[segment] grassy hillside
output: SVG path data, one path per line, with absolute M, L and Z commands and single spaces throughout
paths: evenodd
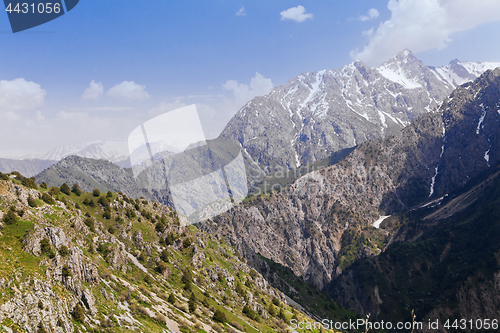
M 313 322 L 305 313 L 288 304 L 284 295 L 271 285 L 229 246 L 215 236 L 206 234 L 191 226 L 182 226 L 176 214 L 168 207 L 142 199 L 132 199 L 120 193 L 81 192 L 64 186 L 48 188 L 38 187 L 33 181 L 18 174 L 0 175 L 0 218 L 3 222 L 0 238 L 0 259 L 4 264 L 0 268 L 0 321 L 3 326 L 15 332 L 164 332 L 168 329 L 173 332 L 254 332 L 287 331 L 290 319 Z

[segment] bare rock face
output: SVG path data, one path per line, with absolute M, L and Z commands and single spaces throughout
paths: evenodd
M 368 140 L 386 137 L 396 133 L 422 114 L 438 108 L 443 99 L 449 95 L 458 85 L 477 78 L 483 72 L 475 70 L 480 68 L 484 71 L 500 65 L 493 63 L 472 66 L 456 61 L 450 66 L 434 68 L 424 65 L 408 50 L 404 50 L 377 68 L 368 66 L 362 62 L 358 61 L 337 69 L 303 73 L 297 77 L 292 78 L 283 85 L 275 88 L 266 95 L 257 97 L 246 104 L 231 120 L 221 134 L 225 138 L 238 140 L 244 149 L 261 168 L 270 167 L 272 171 L 277 166 L 287 168 L 292 168 L 329 157 L 335 152 L 345 148 L 353 147 Z
M 17 197 L 19 201 L 25 205 L 28 205 L 28 198 L 31 197 L 35 199 L 37 199 L 41 198 L 41 196 L 40 192 L 34 189 L 27 188 L 23 186 L 14 184 L 11 183 L 11 187 L 10 191 L 16 194 Z
M 63 332 L 74 332 L 73 324 L 68 320 L 71 316 L 65 302 L 61 302 L 59 296 L 54 293 L 50 281 L 44 281 L 34 277 L 31 282 L 24 282 L 20 284 L 22 291 L 17 288 L 14 281 L 4 282 L 11 286 L 14 291 L 14 297 L 9 300 L 0 306 L 0 320 L 9 319 L 17 323 L 22 328 L 24 332 L 37 332 L 37 327 L 40 322 L 48 323 L 54 328 L 54 332 L 62 333 Z
M 97 269 L 94 264 L 88 262 L 84 256 L 82 250 L 78 248 L 74 247 L 70 249 L 70 254 L 66 261 L 66 263 L 72 272 L 74 277 L 87 283 L 95 284 L 99 283 L 99 278 Z
M 396 135 L 362 144 L 339 163 L 322 170 L 312 172 L 300 178 L 294 183 L 267 197 L 258 197 L 206 223 L 199 224 L 200 229 L 223 235 L 244 254 L 247 249 L 289 267 L 297 274 L 321 288 L 339 273 L 338 254 L 344 232 L 351 226 L 368 227 L 380 216 L 408 210 L 433 198 L 443 195 L 470 179 L 500 160 L 500 114 L 498 108 L 500 85 L 500 69 L 486 73 L 473 82 L 456 89 L 449 99 L 445 100 L 439 111 L 422 115 Z M 375 253 L 366 250 L 364 255 L 369 256 Z
M 145 246 L 142 234 L 143 233 L 139 230 L 134 233 L 133 240 L 136 245 L 137 248 L 141 250 L 144 250 L 144 246 Z
M 51 244 L 58 251 L 63 245 L 68 247 L 72 245 L 70 239 L 67 239 L 63 230 L 57 227 L 37 227 L 34 232 L 29 235 L 24 241 L 24 250 L 38 256 L 41 254 L 40 242 L 45 238 L 47 238 Z
M 198 247 L 196 246 L 197 245 L 193 246 L 193 255 L 191 260 L 194 267 L 199 268 L 201 268 L 205 259 L 205 255 L 203 251 L 200 251 Z

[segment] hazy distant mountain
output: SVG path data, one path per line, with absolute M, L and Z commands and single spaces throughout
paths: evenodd
M 36 175 L 57 162 L 53 160 L 29 159 L 20 160 L 0 158 L 0 172 L 9 173 L 7 172 L 17 171 L 26 177 L 31 177 Z
M 476 63 L 453 61 L 446 67 L 427 67 L 408 50 L 404 50 L 377 68 L 370 67 L 359 60 L 340 68 L 315 72 L 306 72 L 275 88 L 267 96 L 256 97 L 245 105 L 231 120 L 221 134 L 224 137 L 238 140 L 250 156 L 263 167 L 279 165 L 291 168 L 303 164 L 326 158 L 338 150 L 355 146 L 365 141 L 397 133 L 402 128 L 408 125 L 419 115 L 437 108 L 443 99 L 458 85 L 476 78 L 485 70 L 497 67 L 500 63 Z
M 78 144 L 64 145 L 53 149 L 41 156 L 42 159 L 59 160 L 71 155 L 75 155 L 88 158 L 105 160 L 114 163 L 123 167 L 129 167 L 130 163 L 128 160 L 128 144 L 127 140 L 101 140 L 103 141 L 87 142 Z

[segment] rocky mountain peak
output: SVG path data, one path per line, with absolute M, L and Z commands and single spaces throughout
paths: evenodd
M 458 81 L 464 82 L 480 75 L 483 68 L 488 69 L 492 64 L 462 64 L 469 75 L 463 74 L 459 77 L 451 67 L 431 68 L 425 65 L 409 50 L 403 50 L 378 68 L 370 67 L 358 60 L 340 68 L 323 70 L 316 72 L 305 72 L 289 80 L 281 86 L 275 87 L 268 95 L 257 97 L 245 105 L 228 124 L 222 133 L 222 137 L 238 140 L 253 160 L 263 168 L 273 166 L 292 168 L 312 162 L 327 158 L 335 152 L 347 148 L 353 147 L 368 140 L 387 136 L 395 133 L 412 122 L 418 115 L 435 110 L 444 98 L 450 94 Z

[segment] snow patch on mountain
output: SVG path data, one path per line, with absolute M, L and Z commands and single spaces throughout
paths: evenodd
M 407 89 L 411 89 L 422 88 L 422 85 L 415 80 L 407 77 L 404 72 L 400 67 L 396 70 L 392 69 L 388 66 L 383 65 L 377 69 L 380 74 L 389 80 L 400 84 Z

